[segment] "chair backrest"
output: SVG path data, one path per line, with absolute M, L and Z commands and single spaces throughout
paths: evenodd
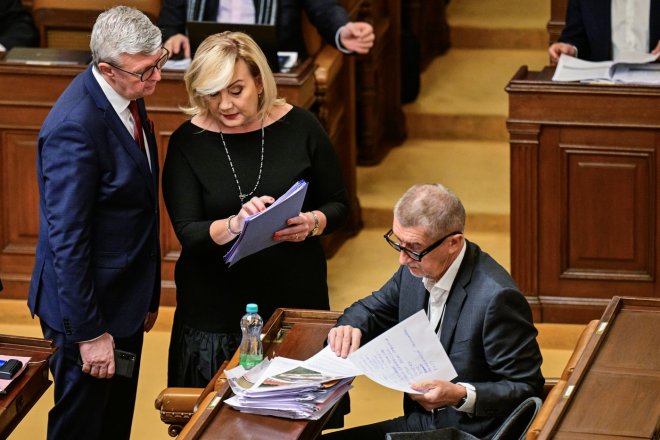
M 478 438 L 468 433 L 459 430 L 453 427 L 443 428 L 429 431 L 413 432 L 403 432 L 387 433 L 385 439 L 388 440 L 479 440 Z
M 542 405 L 541 399 L 537 397 L 530 397 L 523 401 L 512 413 L 499 428 L 493 436 L 491 440 L 523 440 L 529 428 Z
M 119 4 L 135 7 L 143 12 L 155 23 L 160 12 L 161 0 L 124 0 L 120 3 L 114 0 L 33 0 L 32 7 L 34 20 L 39 30 L 41 39 L 40 47 L 48 47 L 70 49 L 89 49 L 89 41 L 92 27 L 98 15 L 103 11 Z

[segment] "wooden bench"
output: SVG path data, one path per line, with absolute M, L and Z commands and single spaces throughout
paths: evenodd
M 568 381 L 585 349 L 599 322 L 598 320 L 591 320 L 582 332 L 570 357 L 559 379 L 546 379 L 546 383 L 544 389 L 544 401 L 540 410 L 529 429 L 526 435 L 526 440 L 536 440 L 553 409 L 563 396 Z

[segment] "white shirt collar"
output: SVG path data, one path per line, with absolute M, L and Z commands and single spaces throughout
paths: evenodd
M 109 101 L 116 113 L 120 116 L 128 107 L 130 101 L 122 96 L 114 90 L 110 84 L 109 84 L 98 70 L 96 66 L 93 66 L 92 69 L 93 74 L 104 94 Z
M 452 263 L 440 279 L 436 282 L 426 277 L 423 278 L 423 282 L 426 289 L 430 292 L 436 288 L 448 292 L 453 284 L 465 254 L 466 250 L 466 241 L 464 240 L 463 246 L 456 259 Z

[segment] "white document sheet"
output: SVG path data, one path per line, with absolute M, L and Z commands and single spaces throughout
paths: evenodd
M 349 360 L 370 379 L 384 386 L 409 393 L 421 394 L 410 387 L 412 383 L 436 379 L 449 381 L 455 378 L 457 374 L 449 358 L 432 328 L 424 311 L 421 310 L 363 346 L 348 356 Z

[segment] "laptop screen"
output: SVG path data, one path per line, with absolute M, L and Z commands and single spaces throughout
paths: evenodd
M 276 26 L 272 25 L 258 24 L 227 23 L 204 21 L 188 21 L 186 25 L 189 39 L 193 56 L 197 48 L 205 38 L 210 35 L 227 31 L 238 32 L 242 32 L 249 35 L 259 46 L 263 52 L 273 72 L 280 72 L 277 53 L 277 35 Z

